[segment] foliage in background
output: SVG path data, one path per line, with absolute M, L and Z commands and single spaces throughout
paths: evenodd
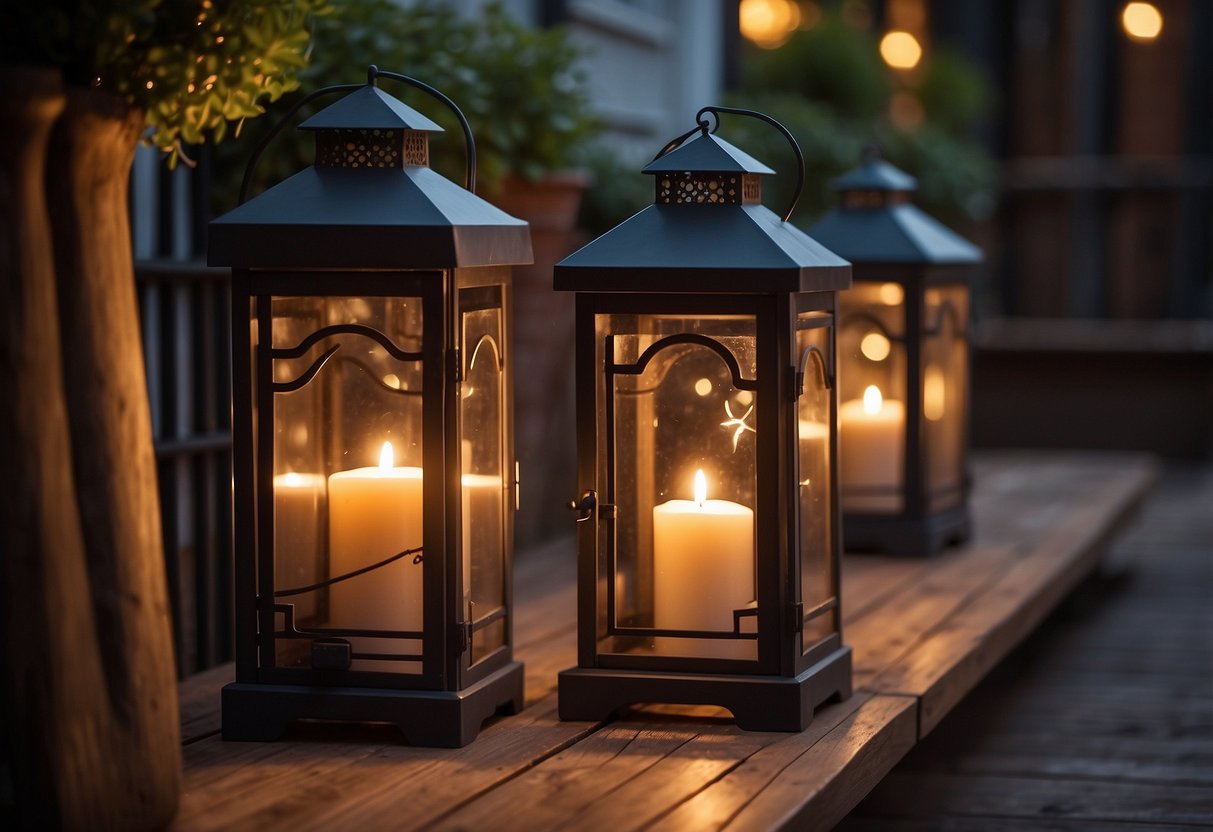
M 873 33 L 845 21 L 839 14 L 827 14 L 811 29 L 797 31 L 781 48 L 768 51 L 749 46 L 744 56 L 743 91 L 730 99 L 730 103 L 768 113 L 785 124 L 797 139 L 806 158 L 806 187 L 795 216 L 797 223 L 809 224 L 837 202 L 828 182 L 859 164 L 866 147 L 876 144 L 888 160 L 919 178 L 918 204 L 948 224 L 961 225 L 988 217 L 993 208 L 996 168 L 990 156 L 971 137 L 972 130 L 990 103 L 990 89 L 980 74 L 960 56 L 941 50 L 928 55 L 916 73 L 896 77 L 883 65 Z M 776 168 L 781 175 L 764 179 L 764 202 L 778 212 L 786 206 L 794 180 L 794 164 L 783 137 L 755 120 L 726 116 L 719 134 Z M 921 115 L 910 124 L 898 124 L 888 116 L 895 96 Z
M 230 126 L 263 113 L 262 102 L 275 100 L 299 85 L 298 74 L 306 64 L 312 21 L 329 10 L 327 0 L 201 0 L 191 3 L 174 0 L 45 0 L 39 2 L 7 4 L 0 20 L 0 48 L 7 62 L 61 67 L 66 83 L 112 91 L 145 113 L 151 132 L 149 142 L 169 153 L 174 163 L 185 144 L 222 140 Z
M 390 0 L 331 0 L 337 14 L 317 20 L 312 61 L 302 75 L 302 94 L 325 86 L 363 81 L 369 64 L 425 81 L 452 98 L 468 118 L 477 144 L 479 190 L 491 194 L 505 175 L 514 174 L 530 179 L 576 164 L 578 148 L 595 127 L 581 75 L 576 67 L 578 55 L 563 29 L 534 30 L 513 20 L 496 2 L 485 7 L 475 20 L 465 19 L 440 0 L 425 0 L 403 9 Z M 447 132 L 430 138 L 431 165 L 456 182 L 463 181 L 463 143 L 458 123 L 443 106 L 422 92 L 384 78 L 379 86 L 437 121 Z M 296 131 L 285 129 L 259 164 L 256 182 L 274 184 L 312 162 L 311 140 Z M 269 125 L 258 125 L 243 142 L 217 147 L 214 210 L 226 210 L 234 205 L 238 183 L 251 148 Z M 326 97 L 299 115 L 294 122 L 336 100 Z M 276 110 L 285 113 L 297 98 L 289 95 Z

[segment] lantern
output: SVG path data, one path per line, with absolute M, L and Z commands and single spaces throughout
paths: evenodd
M 929 553 L 969 537 L 967 454 L 969 407 L 969 267 L 981 259 L 980 251 L 909 202 L 917 181 L 871 153 L 859 168 L 834 182 L 841 205 L 812 227 L 809 233 L 854 263 L 854 287 L 841 295 L 839 319 L 840 478 L 846 548 L 871 549 L 894 553 Z
M 522 706 L 523 667 L 511 657 L 512 522 L 517 486 L 511 427 L 511 266 L 532 262 L 528 226 L 471 194 L 475 149 L 462 114 L 445 96 L 422 83 L 371 68 L 368 84 L 331 88 L 312 94 L 349 93 L 299 126 L 316 134 L 316 163 L 211 223 L 209 261 L 232 268 L 236 681 L 223 690 L 223 738 L 267 741 L 296 719 L 391 722 L 415 745 L 459 746 L 474 739 L 485 717 Z M 430 92 L 457 112 L 468 142 L 468 190 L 428 168 L 428 139 L 440 126 L 376 87 L 377 77 L 391 77 Z
M 559 706 L 562 719 L 601 719 L 629 703 L 660 702 L 723 705 L 742 728 L 757 730 L 802 730 L 821 701 L 850 694 L 850 650 L 841 643 L 838 595 L 838 538 L 835 484 L 834 316 L 837 291 L 849 286 L 849 264 L 760 204 L 760 176 L 774 171 L 709 131 L 706 112 L 751 114 L 779 128 L 795 148 L 803 184 L 803 161 L 790 134 L 770 118 L 750 111 L 706 107 L 697 117 L 698 127 L 668 145 L 646 169 L 656 180 L 656 202 L 556 265 L 555 288 L 576 293 L 576 394 L 580 496 L 571 506 L 578 511 L 578 666 L 559 675 Z

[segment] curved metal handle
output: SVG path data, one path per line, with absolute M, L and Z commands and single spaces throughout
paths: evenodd
M 474 192 L 477 168 L 475 141 L 469 124 L 459 107 L 447 96 L 435 88 L 416 79 L 397 73 L 379 70 L 374 64 L 368 68 L 367 85 L 375 86 L 377 78 L 384 77 L 410 85 L 427 93 L 449 108 L 455 115 L 460 123 L 465 143 L 465 189 Z M 247 194 L 255 166 L 270 143 L 302 107 L 320 97 L 330 94 L 360 89 L 364 85 L 356 84 L 328 86 L 312 92 L 299 101 L 281 118 L 274 124 L 267 135 L 263 137 L 254 150 L 243 175 L 239 195 L 239 205 L 247 201 Z
M 595 491 L 588 490 L 582 492 L 579 498 L 571 501 L 567 503 L 566 507 L 579 513 L 576 522 L 580 523 L 591 519 L 593 513 L 597 507 L 597 496 Z
M 327 87 L 316 90 L 306 96 L 298 102 L 272 126 L 268 134 L 264 136 L 255 148 L 246 166 L 240 187 L 238 204 L 243 204 L 247 199 L 247 194 L 253 172 L 257 163 L 270 143 L 300 109 L 312 101 L 320 97 L 337 92 L 352 91 L 362 87 L 358 84 L 346 84 Z
M 774 118 L 758 111 L 713 105 L 700 108 L 695 118 L 697 126 L 669 142 L 653 157 L 650 164 L 678 147 L 693 134 L 698 131 L 705 135 L 716 132 L 720 123 L 720 114 L 726 113 L 753 117 L 775 127 L 787 140 L 793 149 L 797 163 L 797 181 L 791 201 L 782 218 L 784 222 L 788 221 L 793 213 L 803 190 L 805 178 L 805 166 L 803 154 L 791 132 Z M 704 118 L 705 113 L 711 113 L 715 118 L 715 124 L 710 126 L 708 120 Z
M 447 96 L 435 88 L 416 79 L 397 73 L 380 70 L 372 64 L 368 69 L 368 84 L 374 86 L 376 77 L 386 77 L 410 85 L 427 93 L 449 108 L 459 121 L 465 141 L 465 187 L 468 191 L 475 192 L 477 165 L 475 141 L 468 121 L 458 106 Z

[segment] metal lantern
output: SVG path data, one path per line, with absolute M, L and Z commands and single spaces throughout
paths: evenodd
M 846 548 L 905 554 L 930 553 L 969 537 L 967 453 L 969 409 L 970 300 L 969 267 L 981 260 L 981 251 L 921 211 L 909 201 L 917 181 L 871 153 L 859 168 L 835 181 L 841 205 L 809 230 L 813 236 L 854 263 L 854 287 L 841 295 L 839 317 L 840 477 Z
M 485 717 L 522 707 L 524 673 L 511 648 L 511 561 L 516 482 L 511 419 L 511 266 L 532 262 L 528 226 L 471 194 L 476 159 L 467 123 L 449 99 L 421 82 L 371 68 L 368 84 L 330 88 L 311 94 L 349 93 L 299 126 L 316 134 L 316 163 L 211 223 L 209 261 L 232 268 L 236 681 L 223 690 L 223 737 L 238 740 L 273 740 L 294 719 L 379 721 L 396 724 L 414 745 L 460 746 L 474 739 Z M 468 188 L 460 187 L 428 168 L 428 135 L 441 127 L 376 87 L 378 77 L 392 78 L 430 92 L 457 112 L 468 143 Z
M 629 704 L 651 702 L 714 704 L 730 709 L 740 727 L 755 730 L 802 730 L 820 702 L 851 694 L 851 660 L 840 636 L 835 468 L 834 325 L 837 290 L 849 286 L 849 264 L 760 204 L 760 176 L 774 171 L 709 131 L 707 112 L 753 115 L 780 129 L 795 149 L 803 185 L 803 161 L 790 134 L 766 115 L 715 106 L 699 111 L 696 128 L 668 145 L 643 171 L 655 177 L 657 202 L 556 265 L 555 288 L 576 291 L 576 393 L 580 497 L 570 506 L 578 511 L 578 666 L 559 674 L 559 712 L 564 719 L 601 719 Z

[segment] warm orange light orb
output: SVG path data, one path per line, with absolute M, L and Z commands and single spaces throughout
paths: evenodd
M 1123 29 L 1129 38 L 1138 41 L 1147 42 L 1155 40 L 1161 32 L 1163 25 L 1163 17 L 1161 12 L 1154 4 L 1147 2 L 1131 2 L 1125 5 L 1121 15 L 1121 21 Z
M 783 44 L 800 23 L 801 17 L 799 5 L 791 0 L 741 0 L 739 11 L 739 22 L 741 34 L 749 40 L 762 48 L 773 49 Z
M 917 39 L 911 33 L 903 31 L 889 31 L 881 40 L 879 48 L 883 60 L 892 68 L 906 70 L 914 68 L 921 59 L 923 51 Z

